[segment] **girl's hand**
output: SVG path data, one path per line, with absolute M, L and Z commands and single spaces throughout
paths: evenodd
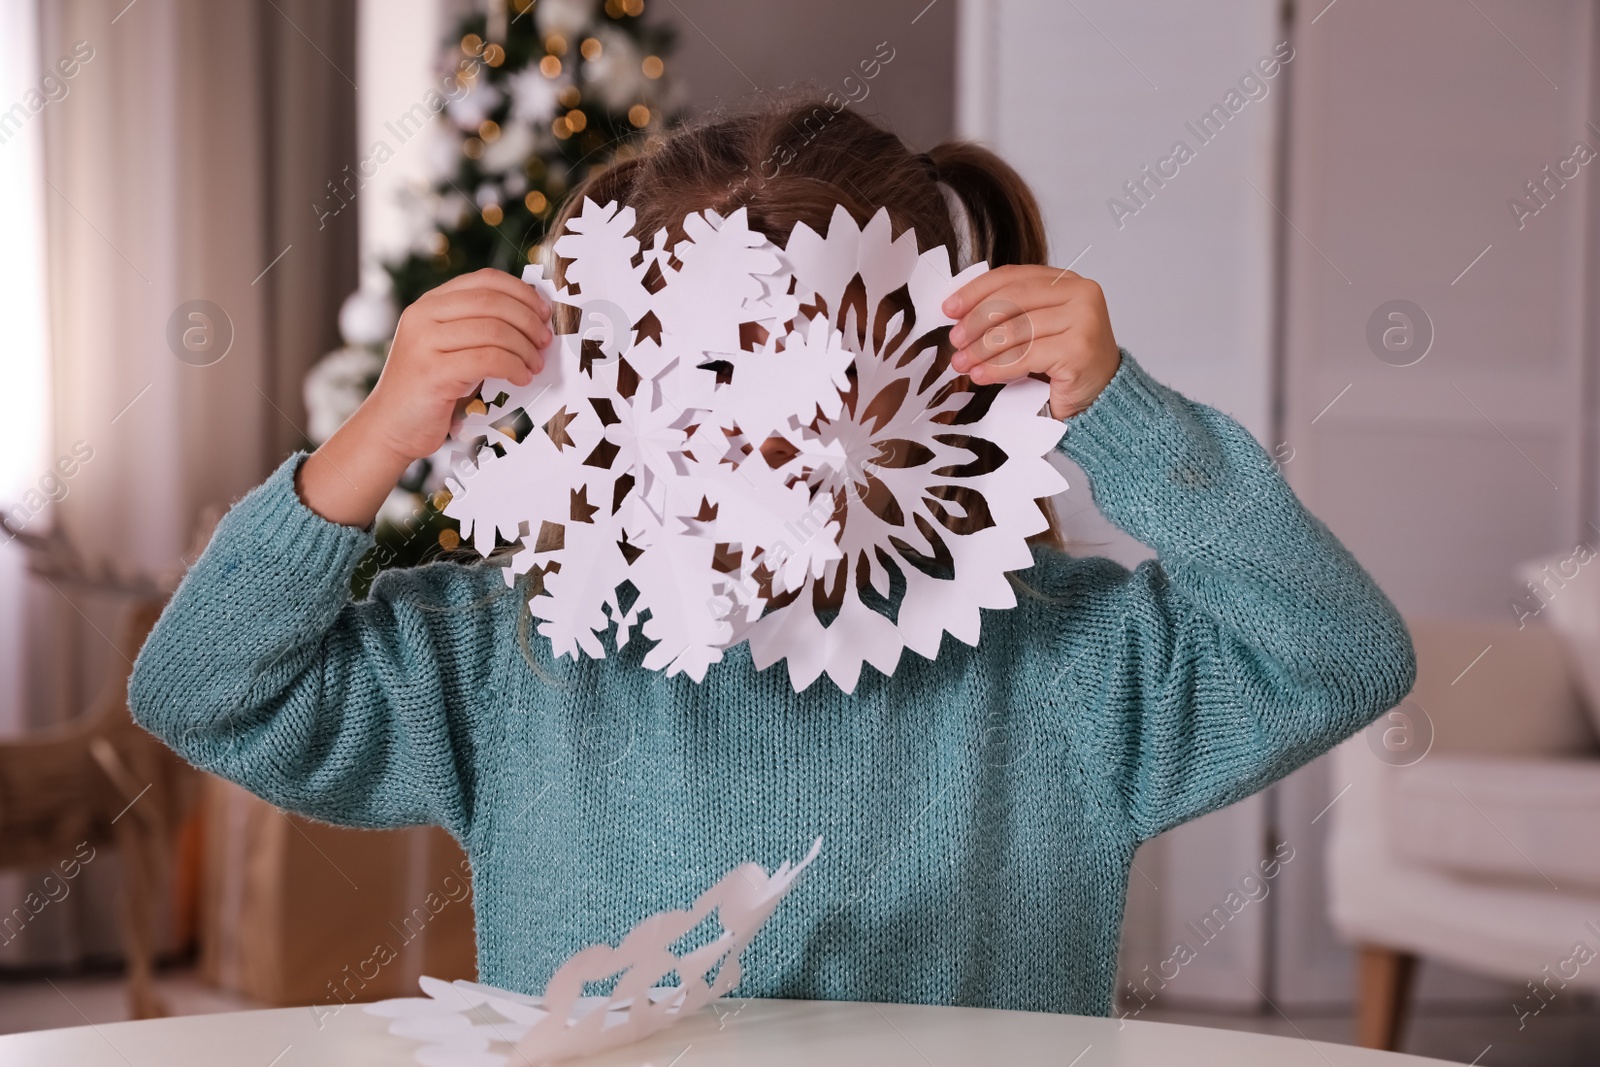
M 947 298 L 941 310 L 957 322 L 949 336 L 956 349 L 951 366 L 981 384 L 1009 381 L 1025 375 L 1043 375 L 1049 379 L 1051 416 L 1062 420 L 1087 408 L 1111 380 L 1120 365 L 1120 355 L 1100 285 L 1071 271 L 1040 265 L 1008 265 L 989 270 Z
M 550 309 L 532 287 L 500 270 L 484 269 L 456 278 L 432 290 L 405 309 L 378 382 L 360 410 L 369 414 L 375 446 L 387 448 L 407 462 L 433 454 L 447 438 L 456 403 L 486 378 L 497 377 L 525 386 L 542 367 L 540 350 L 551 342 Z
M 434 453 L 445 442 L 458 402 L 487 378 L 498 377 L 525 386 L 543 366 L 541 350 L 551 343 L 550 308 L 532 287 L 502 271 L 485 269 L 453 279 L 425 294 L 405 310 L 376 387 L 349 420 L 300 466 L 297 488 L 307 506 L 332 521 L 363 528 L 370 525 L 382 503 L 411 462 Z

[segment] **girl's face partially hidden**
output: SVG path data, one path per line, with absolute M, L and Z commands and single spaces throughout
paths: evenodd
M 785 439 L 775 435 L 770 437 L 759 446 L 759 450 L 769 466 L 775 469 L 781 466 L 796 454 L 793 448 Z

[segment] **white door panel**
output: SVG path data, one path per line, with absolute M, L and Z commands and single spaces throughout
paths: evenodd
M 965 0 L 958 25 L 960 133 L 989 144 L 1020 170 L 1040 199 L 1051 238 L 1052 262 L 1097 279 L 1105 288 L 1118 340 L 1158 379 L 1239 419 L 1265 442 L 1271 418 L 1272 253 L 1274 150 L 1281 70 L 1205 144 L 1188 130 L 1280 41 L 1277 5 L 1269 0 L 1120 4 L 1099 0 Z M 1266 908 L 1250 905 L 1207 942 L 1188 925 L 1202 922 L 1260 862 L 1267 806 L 1257 797 L 1166 834 L 1139 851 L 1124 928 L 1123 972 L 1163 1004 L 1203 1001 L 1238 1007 L 1254 1005 L 1264 984 Z M 1098 516 L 1081 473 L 1073 469 L 1057 508 L 1078 554 L 1107 555 L 1129 565 L 1152 554 Z M 1147 184 L 1142 204 L 1124 188 L 1169 154 L 1182 137 L 1194 153 L 1164 185 Z M 1172 981 L 1149 980 L 1181 940 L 1197 950 Z M 1107 205 L 1114 197 L 1138 209 L 1118 219 Z M 1129 1011 L 1142 1001 L 1126 994 Z
M 1580 1 L 1341 0 L 1310 25 L 1302 9 L 1290 117 L 1286 326 L 1284 435 L 1295 453 L 1284 472 L 1311 509 L 1328 523 L 1406 613 L 1512 617 L 1513 566 L 1523 559 L 1593 539 L 1590 485 L 1595 467 L 1587 442 L 1584 302 L 1594 297 L 1585 259 L 1597 159 L 1521 223 L 1507 205 L 1582 140 L 1600 149 L 1600 131 L 1592 128 L 1594 5 Z M 1278 826 L 1287 835 L 1304 826 L 1314 842 L 1314 859 L 1285 872 L 1273 929 L 1275 985 L 1286 1007 L 1348 1003 L 1353 987 L 1349 954 L 1327 923 L 1320 854 L 1327 818 L 1310 823 L 1339 790 L 1320 761 L 1278 786 Z M 1419 304 L 1432 324 L 1432 348 L 1412 365 L 1413 352 L 1376 355 L 1366 329 L 1375 309 L 1396 298 Z M 1419 991 L 1423 1000 L 1481 998 L 1498 990 L 1494 984 L 1424 964 Z

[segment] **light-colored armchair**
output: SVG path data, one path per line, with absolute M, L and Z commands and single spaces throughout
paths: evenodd
M 1600 772 L 1588 685 L 1600 660 L 1600 638 L 1586 631 L 1600 609 L 1600 560 L 1550 594 L 1528 599 L 1529 610 L 1500 622 L 1411 619 L 1419 666 L 1418 682 L 1407 701 L 1334 753 L 1333 789 L 1346 790 L 1333 807 L 1327 864 L 1330 916 L 1336 929 L 1358 948 L 1358 1025 L 1361 1044 L 1394 1050 L 1398 1043 L 1416 958 L 1423 957 L 1514 983 L 1530 1015 L 1563 991 L 1600 990 Z

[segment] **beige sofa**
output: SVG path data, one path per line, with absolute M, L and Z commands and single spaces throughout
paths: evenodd
M 1538 579 L 1537 588 L 1501 622 L 1411 619 L 1419 664 L 1418 682 L 1408 700 L 1334 754 L 1328 885 L 1331 922 L 1359 950 L 1358 1011 L 1361 1042 L 1369 1047 L 1396 1048 L 1416 958 L 1433 959 L 1514 984 L 1518 1016 L 1534 1017 L 1559 996 L 1579 989 L 1600 990 L 1600 764 L 1595 729 L 1600 692 L 1600 560 L 1546 572 L 1543 560 L 1519 572 Z

